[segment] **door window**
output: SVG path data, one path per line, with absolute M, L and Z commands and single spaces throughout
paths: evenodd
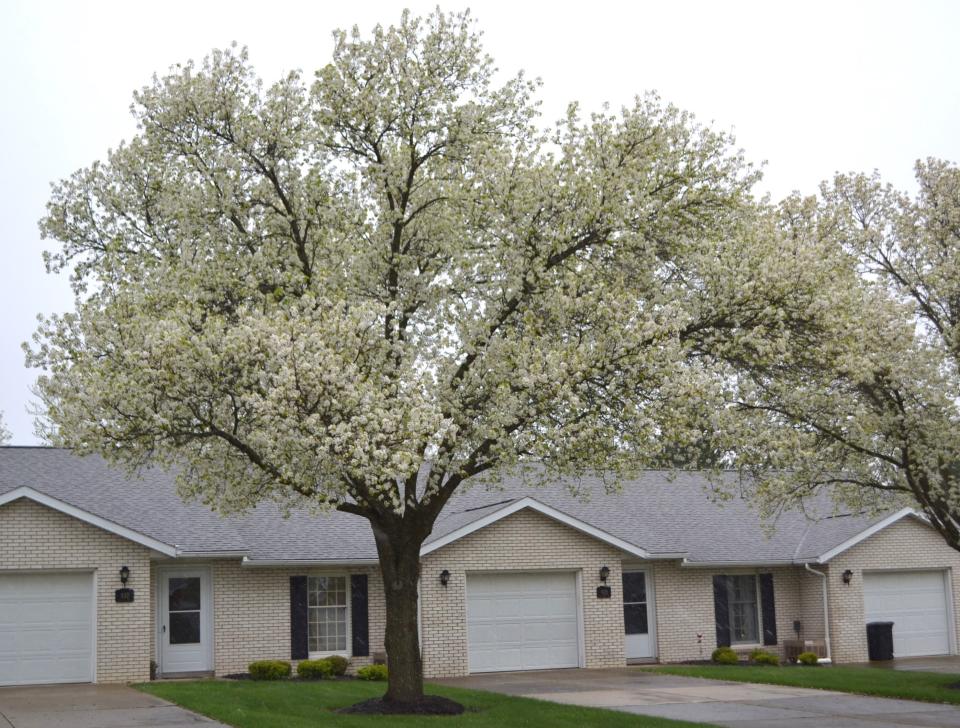
M 201 577 L 169 577 L 168 585 L 169 644 L 196 644 L 201 642 Z
M 646 582 L 644 572 L 624 572 L 622 576 L 623 588 L 625 634 L 629 635 L 636 634 L 648 634 Z

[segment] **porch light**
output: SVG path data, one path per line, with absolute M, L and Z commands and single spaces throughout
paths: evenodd
M 119 573 L 120 579 L 122 584 L 126 585 L 130 575 L 130 569 L 125 565 L 120 568 Z
M 605 583 L 609 577 L 610 571 L 609 567 L 605 566 L 602 566 L 599 572 L 599 577 L 601 581 Z
M 450 573 L 447 569 L 443 569 L 439 575 L 441 586 L 447 587 L 450 577 Z
M 853 571 L 847 568 L 842 574 L 842 580 L 845 585 L 850 585 L 853 575 Z

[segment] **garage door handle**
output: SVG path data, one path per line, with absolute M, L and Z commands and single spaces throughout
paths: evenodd
M 162 633 L 165 633 L 166 631 L 166 626 L 164 625 L 163 624 L 161 629 Z

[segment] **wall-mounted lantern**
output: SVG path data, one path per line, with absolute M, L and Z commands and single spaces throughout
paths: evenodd
M 848 569 L 843 572 L 841 576 L 842 580 L 845 585 L 850 585 L 853 575 L 853 570 Z
M 134 590 L 126 586 L 130 576 L 130 569 L 125 565 L 119 569 L 119 577 L 122 584 L 122 588 L 115 590 L 115 601 L 118 603 L 132 603 L 134 600 Z
M 446 568 L 440 572 L 439 578 L 442 586 L 447 587 L 449 582 L 450 577 L 450 573 Z
M 610 571 L 609 567 L 603 565 L 599 572 L 599 577 L 601 582 L 605 583 L 609 577 Z

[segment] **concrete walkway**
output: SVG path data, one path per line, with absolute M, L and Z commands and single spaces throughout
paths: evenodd
M 619 668 L 606 670 L 560 670 L 544 672 L 492 673 L 439 681 L 447 685 L 528 697 L 562 703 L 604 708 L 633 713 L 741 728 L 783 727 L 810 728 L 905 728 L 909 726 L 923 726 L 929 728 L 960 728 L 960 708 L 938 704 L 857 696 L 841 693 L 780 686 L 741 683 L 661 675 L 633 668 Z
M 104 686 L 84 684 L 78 685 L 15 687 L 0 688 L 0 728 L 228 728 L 222 724 L 191 712 L 160 699 L 125 686 Z

